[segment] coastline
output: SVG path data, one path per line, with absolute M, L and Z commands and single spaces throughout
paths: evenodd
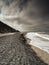
M 49 65 L 49 54 L 46 52 L 37 47 L 33 46 L 31 48 L 35 51 L 40 58 Z

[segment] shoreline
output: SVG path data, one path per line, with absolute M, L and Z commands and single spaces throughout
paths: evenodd
M 46 52 L 37 47 L 33 46 L 31 48 L 35 51 L 40 58 L 49 65 L 49 54 Z

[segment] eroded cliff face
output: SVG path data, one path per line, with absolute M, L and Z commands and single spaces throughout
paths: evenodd
M 49 30 L 49 0 L 40 0 L 42 1 L 36 0 L 0 0 L 0 20 L 5 23 L 9 25 L 15 29 L 21 31 L 21 32 L 24 31 L 22 32 L 26 31 L 24 32 L 30 31 L 34 31 L 38 32 L 36 31 L 43 32 L 48 32 Z

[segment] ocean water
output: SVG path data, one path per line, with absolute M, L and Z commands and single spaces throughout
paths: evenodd
M 31 33 L 28 33 L 24 36 L 27 38 L 31 39 L 30 43 L 29 44 L 39 48 L 44 51 L 48 53 L 49 53 L 49 34 L 38 33 L 34 32 L 29 32 Z

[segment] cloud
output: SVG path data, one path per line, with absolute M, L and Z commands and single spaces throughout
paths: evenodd
M 44 32 L 49 32 L 49 0 L 0 0 L 0 14 L 1 14 L 4 20 L 2 20 L 3 22 L 5 20 L 7 23 L 9 19 L 10 19 L 9 23 L 9 25 L 12 20 L 14 21 L 12 22 L 17 22 L 18 25 L 20 25 L 22 30 L 25 31 L 40 31 L 38 32 L 44 31 L 42 32 L 46 31 Z M 17 27 L 15 23 L 14 25 Z M 1 18 L 0 16 L 0 21 L 1 19 Z M 20 31 L 21 31 L 21 30 L 20 29 Z M 9 18 L 9 17 L 10 17 L 10 18 Z

